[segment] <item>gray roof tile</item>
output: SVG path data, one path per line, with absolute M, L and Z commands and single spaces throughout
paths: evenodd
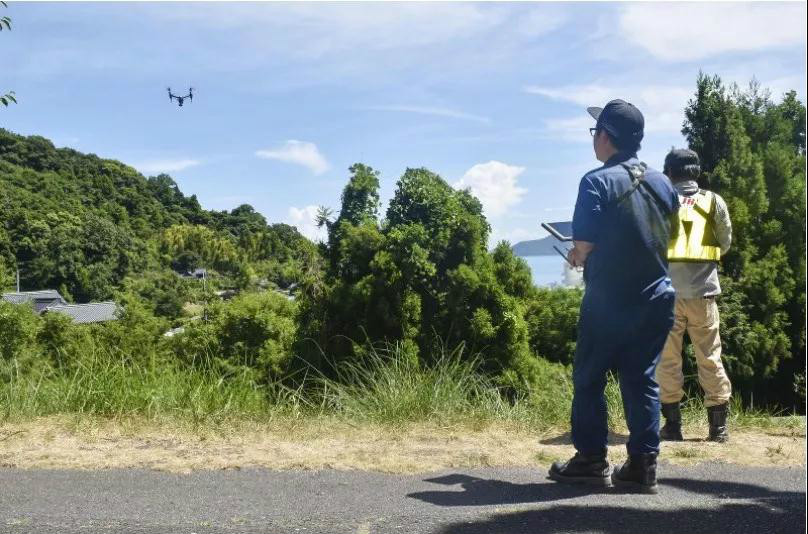
M 54 305 L 47 308 L 44 312 L 52 312 L 65 314 L 73 318 L 74 323 L 90 323 L 110 321 L 118 318 L 116 316 L 117 306 L 115 302 L 104 302 L 81 304 Z
M 57 290 L 41 290 L 39 291 L 13 292 L 7 292 L 2 295 L 3 300 L 16 304 L 38 300 L 58 300 L 65 302 L 63 298 Z

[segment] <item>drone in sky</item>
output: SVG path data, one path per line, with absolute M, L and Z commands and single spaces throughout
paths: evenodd
M 177 100 L 179 107 L 182 107 L 185 99 L 193 100 L 193 89 L 191 86 L 187 95 L 181 96 L 176 95 L 172 93 L 169 86 L 167 89 L 169 96 L 170 101 Z

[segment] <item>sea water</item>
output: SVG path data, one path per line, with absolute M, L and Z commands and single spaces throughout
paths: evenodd
M 544 287 L 557 286 L 579 286 L 582 282 L 582 274 L 569 268 L 565 260 L 560 256 L 528 256 L 523 258 L 528 264 L 531 270 L 533 281 L 535 285 Z

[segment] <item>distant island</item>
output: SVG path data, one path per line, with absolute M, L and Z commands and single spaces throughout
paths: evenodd
M 521 257 L 532 256 L 550 256 L 559 254 L 553 249 L 553 245 L 560 245 L 559 241 L 553 237 L 548 235 L 542 239 L 523 241 L 517 243 L 512 246 L 512 250 L 514 254 Z

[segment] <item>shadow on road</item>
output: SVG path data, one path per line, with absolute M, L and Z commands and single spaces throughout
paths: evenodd
M 665 492 L 665 486 L 694 494 L 694 502 L 702 496 L 709 496 L 712 501 L 703 507 L 689 506 L 673 509 L 660 509 L 658 499 L 645 509 L 649 500 L 657 497 L 630 496 L 623 506 L 610 505 L 564 504 L 541 510 L 494 514 L 482 520 L 450 524 L 439 529 L 435 534 L 531 534 L 576 533 L 631 534 L 643 533 L 686 534 L 758 534 L 762 533 L 795 534 L 805 532 L 805 492 L 774 491 L 761 486 L 733 482 L 680 479 L 660 479 L 661 491 Z M 461 484 L 466 492 L 424 492 L 409 495 L 441 506 L 503 505 L 516 503 L 545 502 L 581 496 L 587 493 L 585 489 L 556 484 L 515 484 L 494 480 L 485 480 L 463 475 L 451 475 L 430 481 L 445 484 Z M 715 498 L 729 501 L 715 506 Z
M 601 489 L 576 485 L 537 483 L 518 484 L 505 481 L 486 479 L 460 474 L 454 474 L 430 479 L 424 481 L 449 486 L 459 485 L 466 491 L 431 491 L 411 493 L 408 497 L 441 506 L 479 506 L 545 502 L 579 497 L 599 491 L 606 492 L 605 488 Z

